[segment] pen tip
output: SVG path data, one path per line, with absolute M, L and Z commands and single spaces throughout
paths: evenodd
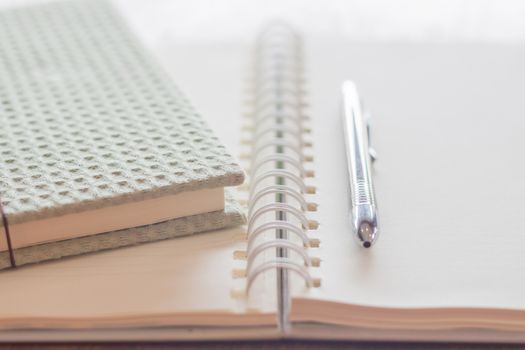
M 374 242 L 377 237 L 377 227 L 372 225 L 368 222 L 365 221 L 360 224 L 358 232 L 358 236 L 357 236 L 360 242 L 360 245 L 365 248 L 371 248 Z

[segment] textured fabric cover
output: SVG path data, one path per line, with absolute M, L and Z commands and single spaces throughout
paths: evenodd
M 176 219 L 156 224 L 132 228 L 74 239 L 43 244 L 14 250 L 17 266 L 50 260 L 104 250 L 177 237 L 218 229 L 236 226 L 245 223 L 245 218 L 240 207 L 229 192 L 225 192 L 226 201 L 224 211 L 218 211 Z M 0 252 L 0 270 L 11 267 L 8 252 Z
M 148 55 L 109 5 L 103 1 L 80 0 L 52 3 L 0 12 L 0 197 L 11 224 L 19 223 L 192 190 L 242 184 L 243 172 L 203 120 L 165 74 Z M 43 258 L 47 255 L 35 248 L 19 254 L 31 262 L 37 254 Z M 80 244 L 69 253 L 49 252 L 55 256 L 95 250 Z M 104 241 L 107 246 L 121 245 Z M 154 235 L 150 229 L 143 236 Z M 187 228 L 179 232 L 196 230 Z M 205 229 L 213 228 L 207 223 Z

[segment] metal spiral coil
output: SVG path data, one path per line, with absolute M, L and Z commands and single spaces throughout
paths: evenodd
M 305 105 L 303 101 L 304 89 L 303 82 L 301 42 L 300 37 L 286 25 L 279 23 L 270 26 L 259 36 L 255 50 L 255 67 L 252 92 L 253 104 L 250 126 L 252 137 L 250 157 L 251 161 L 249 172 L 250 181 L 248 203 L 247 243 L 246 256 L 246 291 L 249 292 L 257 278 L 267 271 L 274 270 L 281 273 L 281 283 L 288 283 L 287 272 L 294 272 L 304 280 L 307 286 L 312 287 L 318 283 L 310 272 L 310 267 L 314 266 L 308 250 L 311 242 L 307 232 L 317 227 L 308 217 L 308 212 L 316 209 L 317 205 L 306 200 L 305 195 L 315 193 L 315 187 L 307 184 L 306 179 L 314 176 L 313 172 L 304 167 L 312 158 L 304 154 L 304 148 L 311 144 L 304 137 L 309 131 L 304 124 L 306 118 L 303 112 Z M 257 258 L 271 249 L 276 249 L 275 257 L 257 262 Z M 273 232 L 274 236 L 261 242 L 261 237 L 267 238 L 268 234 Z M 300 259 L 291 259 L 291 253 Z

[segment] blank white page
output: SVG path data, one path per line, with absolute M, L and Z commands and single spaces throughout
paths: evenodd
M 298 298 L 397 308 L 450 307 L 501 308 L 525 309 L 525 282 L 522 277 L 525 270 L 525 101 L 525 47 L 496 45 L 394 44 L 361 44 L 334 40 L 322 43 L 308 42 L 307 62 L 310 86 L 318 193 L 321 248 L 311 253 L 322 258 L 321 267 L 312 272 L 322 277 L 322 287 L 307 291 L 303 289 L 296 294 Z M 379 209 L 381 237 L 373 249 L 365 250 L 353 241 L 349 213 L 348 190 L 340 113 L 340 84 L 345 78 L 355 80 L 366 105 L 372 111 L 372 143 L 378 154 L 374 176 Z

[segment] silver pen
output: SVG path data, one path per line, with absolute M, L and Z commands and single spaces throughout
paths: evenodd
M 378 237 L 378 226 L 377 209 L 371 170 L 371 164 L 375 157 L 369 143 L 369 127 L 367 122 L 364 118 L 360 100 L 355 84 L 351 81 L 345 81 L 342 86 L 343 104 L 343 128 L 344 130 L 348 173 L 351 192 L 351 198 L 352 224 L 355 235 L 360 245 L 366 248 L 370 248 L 374 244 Z

